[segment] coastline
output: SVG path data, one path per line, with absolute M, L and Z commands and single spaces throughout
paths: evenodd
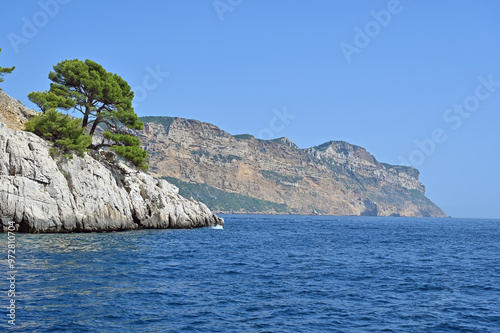
M 7 232 L 11 221 L 16 232 L 27 232 L 32 233 L 118 231 L 123 230 L 176 228 L 194 228 L 224 225 L 224 220 L 215 215 L 203 203 L 193 200 L 189 200 L 179 195 L 177 187 L 164 180 L 159 180 L 144 172 L 137 169 L 110 151 L 91 151 L 82 157 L 75 155 L 69 159 L 51 153 L 52 144 L 31 133 L 21 130 L 31 112 L 2 91 L 0 95 L 0 182 L 0 208 L 1 232 Z

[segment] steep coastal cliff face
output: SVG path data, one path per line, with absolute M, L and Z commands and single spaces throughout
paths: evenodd
M 0 121 L 5 122 L 0 124 L 0 218 L 4 232 L 9 224 L 13 220 L 16 230 L 24 232 L 108 231 L 149 228 L 190 228 L 223 225 L 224 221 L 216 216 L 202 203 L 184 198 L 178 194 L 178 188 L 163 180 L 155 179 L 149 175 L 129 167 L 125 162 L 117 160 L 116 155 L 109 152 L 92 152 L 82 158 L 75 155 L 73 159 L 51 157 L 50 150 L 51 144 L 33 134 L 19 130 L 26 120 L 25 116 L 30 114 L 15 101 L 0 91 Z
M 419 170 L 409 167 L 388 165 L 379 163 L 376 159 L 363 148 L 341 141 L 331 141 L 316 147 L 311 148 L 306 150 L 306 152 L 320 160 L 322 160 L 333 166 L 339 166 L 348 172 L 354 172 L 365 177 L 371 177 L 401 187 L 412 190 L 417 190 L 425 194 L 425 188 L 423 184 L 419 182 Z
M 287 138 L 271 140 L 258 140 L 249 135 L 233 136 L 211 124 L 179 118 L 159 117 L 144 117 L 145 130 L 138 133 L 145 149 L 149 152 L 151 171 L 158 177 L 164 177 L 179 186 L 180 193 L 205 201 L 214 211 L 231 212 L 290 213 L 305 214 L 408 216 L 446 216 L 443 212 L 425 196 L 425 186 L 418 180 L 419 172 L 414 168 L 381 164 L 363 148 L 339 141 L 334 141 L 307 149 L 300 149 Z

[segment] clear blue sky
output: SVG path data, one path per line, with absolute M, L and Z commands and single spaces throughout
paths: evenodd
M 421 179 L 427 187 L 427 195 L 448 214 L 455 217 L 500 217 L 500 129 L 500 2 L 495 0 L 472 1 L 390 0 L 351 1 L 313 0 L 251 0 L 82 1 L 72 0 L 10 1 L 2 0 L 0 16 L 0 65 L 18 67 L 0 86 L 9 94 L 29 106 L 28 92 L 49 89 L 48 73 L 56 63 L 64 59 L 91 59 L 123 77 L 136 91 L 136 112 L 141 116 L 149 115 L 186 117 L 213 123 L 232 134 L 249 133 L 262 138 L 287 136 L 302 148 L 318 145 L 329 140 L 344 140 L 364 147 L 380 161 L 395 164 L 412 164 L 421 171 Z

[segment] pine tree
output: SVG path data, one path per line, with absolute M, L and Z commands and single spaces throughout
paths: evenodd
M 50 91 L 56 95 L 61 97 L 74 99 L 74 108 L 83 114 L 82 128 L 92 124 L 89 135 L 93 135 L 98 125 L 102 123 L 112 131 L 116 131 L 122 125 L 129 128 L 139 130 L 143 129 L 143 123 L 139 121 L 138 117 L 132 106 L 132 101 L 134 94 L 127 82 L 117 75 L 106 71 L 102 66 L 88 59 L 84 61 L 76 59 L 62 61 L 53 67 L 55 72 L 49 72 L 49 79 L 53 82 L 50 87 Z
M 0 82 L 2 82 L 4 81 L 3 76 L 6 74 L 8 74 L 12 72 L 15 68 L 15 65 L 14 67 L 8 68 L 0 67 Z M 0 54 L 2 49 L 0 47 Z
M 75 59 L 71 60 L 64 60 L 53 66 L 54 71 L 49 73 L 49 78 L 52 82 L 48 91 L 40 92 L 32 92 L 28 96 L 31 101 L 39 106 L 43 113 L 53 109 L 76 110 L 82 113 L 81 128 L 89 130 L 89 135 L 93 136 L 98 126 L 103 127 L 107 133 L 120 137 L 105 137 L 112 143 L 102 143 L 91 148 L 96 149 L 104 147 L 110 147 L 120 155 L 131 161 L 137 166 L 143 169 L 147 169 L 147 152 L 141 149 L 139 139 L 132 135 L 125 132 L 125 128 L 137 130 L 142 130 L 144 125 L 139 119 L 132 106 L 134 94 L 127 82 L 116 74 L 108 72 L 100 65 L 88 59 L 84 61 Z M 123 135 L 136 139 L 132 145 L 130 139 L 124 139 Z

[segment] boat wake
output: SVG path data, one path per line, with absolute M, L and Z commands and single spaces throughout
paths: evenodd
M 223 226 L 219 225 L 214 226 L 210 227 L 211 229 L 222 230 L 223 230 Z

